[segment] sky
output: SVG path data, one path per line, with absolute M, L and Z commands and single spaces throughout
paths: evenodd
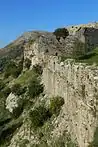
M 80 24 L 98 21 L 98 0 L 0 0 L 0 48 L 3 47 L 9 43 L 14 40 L 18 37 L 25 32 L 33 30 L 37 30 L 54 31 L 56 28 L 61 27 L 65 27 L 69 25 Z

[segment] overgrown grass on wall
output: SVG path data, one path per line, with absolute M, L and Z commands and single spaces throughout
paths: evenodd
M 79 56 L 75 56 L 71 57 L 61 56 L 61 60 L 59 61 L 63 62 L 67 59 L 75 59 L 75 62 L 83 63 L 87 63 L 87 64 L 91 65 L 95 63 L 97 66 L 98 64 L 98 46 L 96 49 L 92 50 L 92 51 L 85 54 L 86 55 Z
M 88 53 L 83 56 L 81 56 L 75 60 L 77 61 L 75 62 L 81 62 L 91 64 L 96 63 L 98 66 L 98 46 L 97 48 Z

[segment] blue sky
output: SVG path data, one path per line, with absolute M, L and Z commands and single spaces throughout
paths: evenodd
M 52 31 L 56 28 L 61 27 L 68 25 L 78 24 L 92 22 L 98 21 L 98 0 L 0 0 L 0 47 L 2 47 L 4 46 L 10 42 L 15 39 L 24 32 L 32 30 L 43 30 Z

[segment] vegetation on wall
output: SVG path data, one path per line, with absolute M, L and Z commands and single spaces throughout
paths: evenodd
M 51 117 L 51 115 L 47 109 L 43 106 L 39 105 L 41 106 L 37 107 L 32 111 L 30 111 L 30 115 L 29 113 L 30 117 L 31 121 L 32 119 L 32 124 L 34 128 L 41 127 L 44 123 L 45 121 Z
M 61 107 L 64 103 L 64 99 L 62 97 L 56 96 L 58 97 L 52 97 L 50 100 L 50 108 L 49 108 L 51 113 L 54 114 L 59 114 L 59 113 L 61 109 Z
M 93 141 L 90 143 L 88 147 L 97 147 L 98 145 L 98 127 L 97 127 L 94 134 Z
M 76 143 L 71 139 L 71 135 L 68 133 L 64 132 L 62 135 L 57 138 L 51 138 L 51 141 L 48 143 L 46 139 L 43 137 L 42 138 L 42 139 L 39 144 L 35 145 L 35 147 L 78 147 Z
M 80 52 L 80 56 L 79 53 L 77 56 L 74 52 L 73 57 L 60 56 L 60 62 L 63 62 L 67 59 L 75 59 L 75 62 L 83 63 L 87 63 L 87 64 L 91 65 L 95 63 L 97 66 L 98 64 L 98 47 L 93 50 L 87 53 L 86 52 L 83 56 Z
M 82 62 L 90 64 L 96 63 L 98 66 L 98 47 L 88 53 L 84 55 L 79 57 L 80 58 L 75 59 L 77 60 L 75 61 Z
M 28 44 L 31 45 L 33 44 L 35 40 L 33 39 L 29 39 Z
M 30 112 L 30 119 L 32 120 L 32 124 L 34 128 L 40 127 L 44 125 L 44 121 L 45 122 L 51 118 L 54 114 L 59 115 L 59 113 L 61 109 L 61 107 L 64 103 L 64 99 L 60 97 L 55 97 L 51 99 L 50 102 L 49 106 L 47 109 L 44 104 L 37 106 L 39 107 L 36 107 L 32 110 Z

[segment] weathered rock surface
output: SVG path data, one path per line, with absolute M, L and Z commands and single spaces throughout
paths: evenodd
M 36 106 L 37 105 L 44 100 L 48 108 L 49 102 L 49 98 L 59 96 L 63 98 L 65 103 L 61 109 L 60 114 L 51 121 L 51 128 L 48 123 L 44 124 L 51 130 L 49 137 L 45 136 L 46 142 L 50 143 L 52 139 L 59 138 L 66 132 L 70 135 L 72 141 L 76 143 L 78 147 L 88 147 L 90 143 L 94 141 L 94 134 L 98 125 L 98 67 L 95 65 L 90 66 L 82 63 L 77 63 L 72 59 L 65 60 L 64 62 L 61 62 L 61 58 L 62 56 L 74 58 L 74 57 L 83 55 L 98 46 L 98 23 L 91 24 L 78 26 L 67 27 L 69 31 L 69 35 L 64 39 L 62 38 L 58 41 L 53 33 L 37 31 L 32 32 L 28 32 L 24 34 L 13 43 L 8 48 L 8 50 L 5 49 L 4 52 L 0 49 L 1 57 L 9 54 L 18 52 L 16 57 L 20 58 L 20 56 L 24 57 L 24 63 L 26 58 L 29 58 L 31 61 L 31 70 L 33 65 L 40 64 L 43 66 L 42 82 L 44 85 L 44 91 L 43 95 L 40 100 L 36 102 Z M 10 137 L 9 144 L 6 146 L 13 147 L 19 147 L 23 145 L 30 147 L 40 143 L 40 139 L 38 135 L 32 128 L 32 123 L 29 117 L 29 111 L 34 108 L 32 100 L 28 103 L 29 97 L 26 102 L 28 106 L 22 108 L 22 100 L 21 102 L 22 96 L 19 97 L 11 93 L 4 101 L 0 102 L 1 106 L 3 103 L 3 110 L 5 106 L 7 110 L 13 114 L 17 113 L 19 109 L 19 116 L 11 121 L 12 117 L 9 117 L 3 121 L 7 120 L 3 126 L 2 121 L 0 126 L 1 132 L 1 139 L 3 135 L 5 141 L 10 133 Z M 16 50 L 12 49 L 14 44 L 15 49 Z M 15 48 L 20 45 L 20 48 Z M 0 117 L 1 116 L 5 113 L 1 113 Z M 6 135 L 7 130 L 9 134 Z M 41 129 L 46 129 L 45 127 Z M 22 109 L 22 113 L 20 110 Z
M 60 63 L 59 59 L 54 57 L 47 57 L 47 63 L 44 69 L 43 74 L 43 82 L 45 86 L 45 92 L 50 96 L 48 97 L 55 96 L 59 96 L 64 97 L 65 103 L 64 107 L 63 105 L 63 110 L 61 118 L 59 118 L 60 120 L 58 127 L 57 126 L 53 132 L 54 135 L 60 135 L 61 132 L 62 134 L 64 130 L 68 129 L 68 132 L 70 132 L 72 137 L 73 138 L 77 140 L 79 147 L 88 147 L 89 143 L 93 141 L 93 138 L 95 130 L 97 126 L 98 120 L 98 108 L 97 103 L 98 99 L 98 67 L 88 66 L 84 64 L 78 64 L 74 63 L 74 60 L 66 60 L 64 64 Z

